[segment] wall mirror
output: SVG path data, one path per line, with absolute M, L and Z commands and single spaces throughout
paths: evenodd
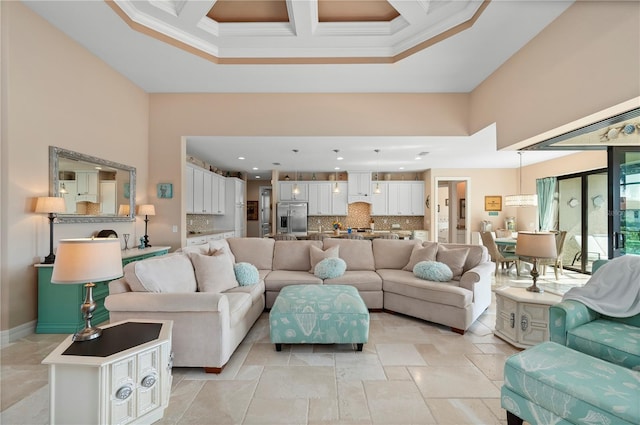
M 61 197 L 65 199 L 66 212 L 58 214 L 58 221 L 65 223 L 92 222 L 116 222 L 133 221 L 135 216 L 135 201 L 136 169 L 133 167 L 53 146 L 49 146 L 50 196 Z

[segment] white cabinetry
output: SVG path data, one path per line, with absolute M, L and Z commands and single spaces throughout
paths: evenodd
M 187 163 L 185 172 L 186 188 L 185 203 L 186 201 L 186 212 L 194 214 L 224 214 L 225 210 L 225 178 L 216 174 L 193 165 Z
M 389 203 L 388 197 L 389 193 L 388 192 L 389 186 L 388 182 L 372 182 L 371 197 L 372 200 L 371 215 L 378 216 L 385 215 L 389 215 L 388 205 Z M 375 193 L 375 188 L 379 188 L 380 193 Z
M 308 192 L 308 183 L 304 182 L 279 182 L 279 197 L 280 201 L 309 201 Z M 294 187 L 297 185 L 299 191 L 298 195 L 294 193 Z
M 496 290 L 496 313 L 495 335 L 520 348 L 526 348 L 545 341 L 549 340 L 549 307 L 561 301 L 561 296 L 547 292 L 539 293 L 529 292 L 525 288 L 509 287 L 504 287 Z
M 149 320 L 145 319 L 114 323 L 103 327 L 103 336 L 90 342 L 73 342 L 70 335 L 42 362 L 49 365 L 50 424 L 149 424 L 161 419 L 169 401 L 171 386 L 171 339 L 172 321 Z
M 226 211 L 222 218 L 216 220 L 216 227 L 223 229 L 230 229 L 235 236 L 242 237 L 246 236 L 246 228 L 245 197 L 246 185 L 245 181 L 234 177 L 225 178 L 226 188 L 225 190 L 226 196 L 224 201 L 226 205 Z
M 388 215 L 414 216 L 424 216 L 424 182 L 388 182 Z
M 76 202 L 90 202 L 97 203 L 98 199 L 98 171 L 76 171 L 76 192 L 77 190 Z
M 371 203 L 370 195 L 371 185 L 371 172 L 348 172 L 348 196 L 349 202 L 364 202 Z
M 308 187 L 308 216 L 337 215 L 347 215 L 347 182 L 313 181 L 307 183 Z M 336 185 L 338 186 L 338 192 L 333 192 Z

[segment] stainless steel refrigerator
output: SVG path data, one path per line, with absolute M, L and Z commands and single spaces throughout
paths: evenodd
M 307 202 L 297 202 L 279 202 L 277 205 L 277 233 L 287 233 L 297 235 L 307 235 L 307 224 L 308 206 Z

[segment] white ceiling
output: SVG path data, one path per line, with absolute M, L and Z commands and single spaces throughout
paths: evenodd
M 393 64 L 352 64 L 220 65 L 131 29 L 105 2 L 98 0 L 50 1 L 23 1 L 27 6 L 82 45 L 148 93 L 182 93 L 195 92 L 256 93 L 379 92 L 438 93 L 470 92 L 571 5 L 573 1 L 493 0 L 472 27 Z M 409 171 L 433 168 L 516 168 L 520 162 L 516 152 L 496 152 L 495 131 L 492 127 L 469 137 L 378 137 L 285 138 L 281 137 L 190 137 L 187 152 L 225 169 L 242 171 L 255 174 L 251 167 L 258 167 L 262 173 L 271 168 L 273 162 L 280 162 L 284 170 L 291 169 L 293 157 L 292 149 L 299 149 L 298 171 L 332 171 L 335 165 L 335 148 L 345 157 L 342 170 L 366 169 L 395 172 L 402 165 Z M 568 154 L 557 152 L 526 152 L 522 158 L 525 165 Z M 413 159 L 418 152 L 431 152 L 419 161 Z M 379 162 L 373 149 L 381 149 Z M 239 162 L 240 154 L 248 159 Z

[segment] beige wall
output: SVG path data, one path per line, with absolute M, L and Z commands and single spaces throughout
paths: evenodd
M 83 48 L 47 23 L 19 2 L 0 2 L 2 10 L 2 116 L 3 120 L 2 149 L 2 198 L 1 211 L 2 220 L 1 283 L 2 331 L 37 319 L 37 284 L 34 263 L 49 252 L 49 225 L 46 216 L 33 214 L 34 197 L 49 195 L 48 146 L 53 145 L 136 167 L 139 181 L 143 190 L 138 196 L 139 201 L 144 200 L 148 168 L 148 95 Z M 104 223 L 100 224 L 56 224 L 54 240 L 72 237 L 87 237 L 104 228 L 114 229 L 119 233 L 141 234 L 140 223 Z
M 565 124 L 639 96 L 640 92 L 640 62 L 637 57 L 640 50 L 640 2 L 590 1 L 578 1 L 534 38 L 531 42 L 513 56 L 472 92 L 470 131 L 475 132 L 497 121 L 497 137 L 499 149 L 505 148 Z
M 184 136 L 196 135 L 331 136 L 373 135 L 466 135 L 468 118 L 468 95 L 464 94 L 152 94 L 150 98 L 150 169 L 149 188 L 154 187 L 157 182 L 173 182 L 175 187 L 184 189 L 183 172 L 185 155 Z M 154 238 L 157 243 L 170 245 L 177 249 L 186 240 L 185 225 L 185 212 L 181 200 L 178 195 L 165 203 L 162 212 L 154 217 Z M 180 233 L 170 232 L 173 225 L 179 225 Z

